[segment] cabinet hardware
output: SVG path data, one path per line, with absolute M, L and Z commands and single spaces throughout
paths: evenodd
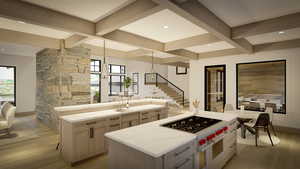
M 179 165 L 175 167 L 175 169 L 179 169 L 184 166 L 184 165 L 190 161 L 190 159 L 186 159 L 184 162 Z
M 115 125 L 110 125 L 110 127 L 116 127 L 121 125 L 119 124 L 113 124 Z
M 88 125 L 96 124 L 96 122 L 90 122 L 88 123 L 85 124 Z
M 186 150 L 187 152 L 190 148 L 191 147 L 186 147 L 185 149 L 177 153 L 175 153 L 175 156 L 177 156 L 185 152 Z
M 94 128 L 90 128 L 90 138 L 94 138 Z
M 112 118 L 109 120 L 119 120 L 121 118 L 119 117 L 114 117 L 116 118 Z

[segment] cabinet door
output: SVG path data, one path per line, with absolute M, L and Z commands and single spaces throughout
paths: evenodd
M 91 135 L 90 133 L 89 148 L 90 154 L 93 155 L 100 154 L 105 152 L 105 147 L 104 138 L 105 140 L 104 136 L 106 129 L 105 127 L 95 127 L 90 129 L 92 133 Z
M 75 144 L 74 150 L 75 148 L 75 157 L 76 161 L 86 158 L 89 156 L 89 129 L 87 128 L 82 130 L 81 130 L 74 133 Z

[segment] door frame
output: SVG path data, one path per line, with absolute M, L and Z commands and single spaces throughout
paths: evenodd
M 205 94 L 204 99 L 205 97 L 204 102 L 204 110 L 206 111 L 210 111 L 207 108 L 207 102 L 208 104 L 207 95 L 207 72 L 208 72 L 207 68 L 220 67 L 224 68 L 224 84 L 223 82 L 224 87 L 223 96 L 224 100 L 223 107 L 225 106 L 226 102 L 226 64 L 221 64 L 223 65 L 212 65 L 206 66 L 205 65 L 204 70 L 204 96 Z

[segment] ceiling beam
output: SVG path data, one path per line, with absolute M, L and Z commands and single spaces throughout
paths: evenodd
M 47 48 L 60 49 L 60 40 L 58 39 L 51 38 L 32 34 L 15 31 L 8 30 L 4 29 L 0 29 L 0 41 L 4 42 L 11 43 L 26 45 L 44 48 Z
M 242 54 L 244 53 L 239 50 L 235 48 L 231 48 L 233 49 L 227 49 L 215 51 L 207 52 L 199 53 L 198 55 L 200 60 L 201 59 L 207 58 L 220 57 L 224 56 L 237 55 Z
M 300 47 L 300 39 L 295 39 L 293 40 L 289 40 L 277 42 L 268 43 L 264 44 L 256 45 L 254 47 L 255 52 L 270 51 L 275 50 L 288 49 L 292 48 L 296 48 Z
M 184 67 L 189 68 L 190 67 L 189 63 L 181 62 L 174 62 L 170 63 L 165 63 L 162 65 L 176 66 L 180 67 Z
M 152 0 L 155 2 L 172 11 L 186 19 L 191 22 L 205 29 L 210 32 L 218 38 L 227 42 L 244 52 L 248 53 L 252 53 L 253 51 L 253 46 L 246 40 L 245 39 L 241 40 L 235 40 L 231 38 L 231 28 L 214 14 L 203 5 L 197 0 L 175 1 L 177 0 Z
M 152 50 L 169 54 L 176 55 L 183 58 L 196 59 L 196 53 L 192 52 L 182 49 L 177 50 L 173 51 L 165 52 L 164 50 L 165 44 L 160 42 L 134 34 L 127 32 L 119 30 L 117 30 L 110 33 L 104 35 L 103 38 L 108 39 L 113 41 L 117 41 L 123 43 L 134 46 L 137 46 L 145 49 Z
M 176 50 L 170 51 L 167 53 L 179 56 L 185 56 L 183 57 L 187 58 L 194 60 L 197 60 L 198 58 L 198 54 L 194 52 L 188 51 L 190 50 L 182 49 L 178 49 Z
M 221 40 L 215 36 L 209 33 L 205 33 L 207 34 L 197 35 L 195 36 L 182 39 L 169 42 L 168 41 L 165 45 L 165 51 L 169 51 L 173 50 L 182 49 L 194 46 L 203 45 L 218 42 L 222 41 Z
M 65 39 L 65 47 L 67 48 L 71 48 L 80 44 L 84 42 L 89 38 L 86 36 L 75 34 L 69 37 L 70 38 Z
M 274 32 L 291 29 L 300 27 L 300 13 L 294 13 L 296 14 L 292 14 L 279 17 L 262 21 L 257 22 L 239 26 L 232 28 L 232 37 L 235 38 L 241 38 L 262 34 L 267 33 Z
M 123 43 L 130 45 L 136 46 L 152 50 L 159 51 L 163 51 L 164 49 L 164 44 L 160 42 L 150 39 L 137 35 L 127 32 L 119 30 L 117 30 L 110 33 L 104 35 L 103 37 L 106 39 Z
M 167 58 L 163 58 L 162 63 L 168 63 L 181 62 L 188 61 L 190 60 L 186 59 L 185 60 L 181 57 L 169 57 Z
M 95 35 L 95 23 L 88 21 L 72 16 L 62 13 L 41 7 L 24 2 L 17 0 L 0 0 L 0 16 L 5 18 L 17 20 L 22 21 L 29 23 L 56 29 L 69 32 L 87 35 Z
M 163 8 L 155 3 L 151 0 L 138 0 L 132 3 L 112 14 L 104 18 L 98 22 L 96 24 L 96 33 L 99 35 L 103 35 L 109 33 L 129 24 L 160 11 L 164 9 Z

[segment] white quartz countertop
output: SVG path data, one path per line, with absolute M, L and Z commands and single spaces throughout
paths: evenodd
M 155 158 L 161 157 L 163 155 L 183 145 L 196 139 L 198 135 L 189 133 L 160 126 L 162 124 L 195 115 L 192 113 L 184 113 L 184 114 L 153 122 L 112 132 L 104 134 L 106 137 L 112 140 L 128 146 L 145 153 Z M 230 121 L 236 118 L 236 115 L 232 114 L 217 113 L 209 112 L 202 112 L 196 115 L 198 116 L 219 119 L 219 120 Z
M 121 111 L 117 111 L 116 109 L 111 110 L 107 110 L 92 112 L 75 114 L 71 115 L 61 116 L 61 120 L 64 120 L 70 123 L 76 123 L 89 120 L 92 120 L 104 118 L 125 114 L 137 112 L 153 110 L 160 109 L 164 108 L 166 106 L 162 105 L 148 104 L 149 105 L 133 106 L 128 108 Z

